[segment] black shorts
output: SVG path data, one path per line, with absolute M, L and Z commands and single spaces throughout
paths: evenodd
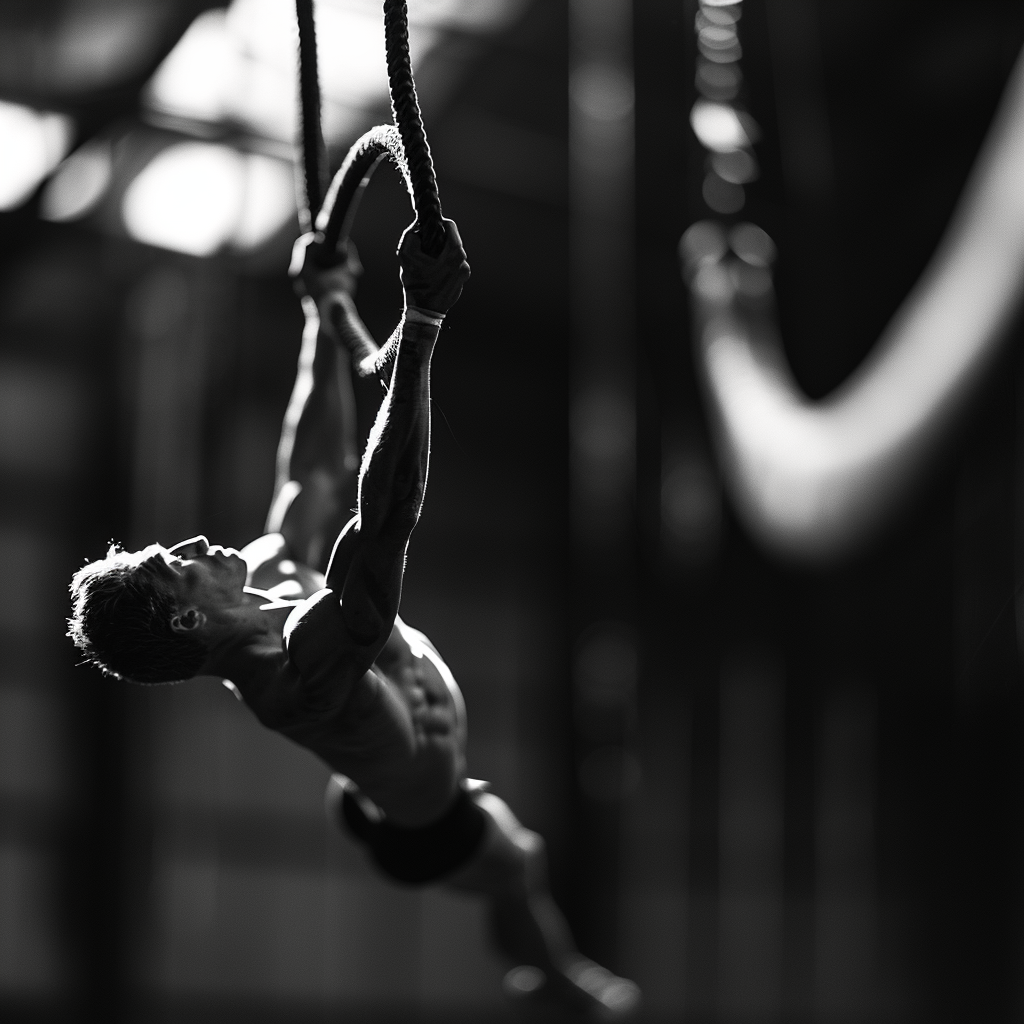
M 376 864 L 393 879 L 411 885 L 422 885 L 435 881 L 467 864 L 481 847 L 486 827 L 487 817 L 465 788 L 460 786 L 457 797 L 448 811 L 438 820 L 421 827 L 404 827 L 393 824 L 386 819 L 375 821 L 368 817 L 351 791 L 344 790 L 341 808 L 343 819 L 353 836 L 368 847 Z

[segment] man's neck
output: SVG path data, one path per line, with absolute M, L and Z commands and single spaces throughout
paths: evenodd
M 210 672 L 236 681 L 252 671 L 258 663 L 277 656 L 283 649 L 283 635 L 285 622 L 295 603 L 282 601 L 263 591 L 245 587 L 245 610 L 235 627 L 225 632 L 222 639 L 216 643 L 209 664 Z

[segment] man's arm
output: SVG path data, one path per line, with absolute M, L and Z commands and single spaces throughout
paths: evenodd
M 282 533 L 291 558 L 323 572 L 332 542 L 350 516 L 356 500 L 357 443 L 355 405 L 351 377 L 352 356 L 360 359 L 377 350 L 356 312 L 352 296 L 360 266 L 353 250 L 344 264 L 326 271 L 305 266 L 301 279 L 306 320 L 296 380 L 284 420 L 278 449 L 275 491 L 266 526 L 267 533 Z
M 357 516 L 338 538 L 326 576 L 334 599 L 319 602 L 289 639 L 289 653 L 302 672 L 313 671 L 323 658 L 336 659 L 347 647 L 367 667 L 389 637 L 400 603 L 407 543 L 418 520 L 427 479 L 430 433 L 430 360 L 443 315 L 457 300 L 470 271 L 455 225 L 448 220 L 446 247 L 436 259 L 423 254 L 416 232 L 407 229 L 399 251 L 407 308 L 400 333 L 396 337 L 391 383 L 370 436 L 359 477 Z M 332 617 L 334 623 L 316 625 L 322 613 Z

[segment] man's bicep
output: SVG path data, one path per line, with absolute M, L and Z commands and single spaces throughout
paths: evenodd
M 326 673 L 340 669 L 343 674 L 359 675 L 371 665 L 376 653 L 368 650 L 367 645 L 352 634 L 342 610 L 339 594 L 329 588 L 320 591 L 307 602 L 298 618 L 289 622 L 285 632 L 285 641 L 288 658 L 304 679 L 312 680 Z
M 373 649 L 375 657 L 389 637 L 399 610 L 403 580 L 406 543 L 399 543 L 386 539 L 363 539 L 354 549 L 341 589 L 340 611 L 348 633 L 356 644 Z
M 340 607 L 347 631 L 357 644 L 375 648 L 375 655 L 390 636 L 400 603 L 408 534 L 387 530 L 368 535 L 361 531 L 360 520 L 357 515 L 347 525 L 336 542 L 326 577 L 327 586 L 341 595 Z

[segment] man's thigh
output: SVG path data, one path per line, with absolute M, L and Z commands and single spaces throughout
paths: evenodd
M 492 897 L 513 896 L 524 896 L 544 885 L 544 842 L 541 836 L 522 825 L 505 802 L 491 792 L 479 791 L 472 794 L 472 799 L 485 814 L 486 826 L 483 840 L 476 854 L 467 864 L 441 881 L 445 886 L 458 890 L 484 894 Z

